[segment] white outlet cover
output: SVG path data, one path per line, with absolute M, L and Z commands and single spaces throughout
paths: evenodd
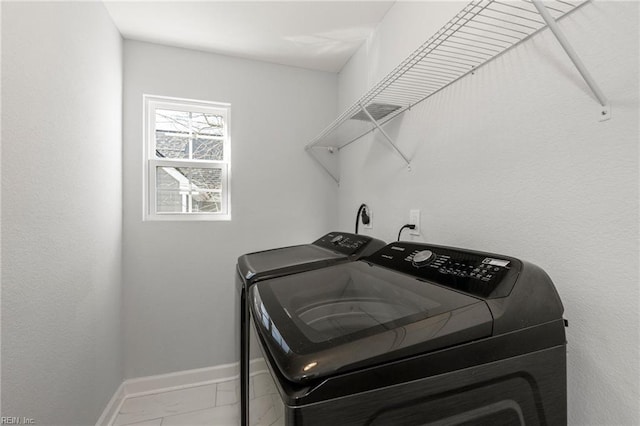
M 410 235 L 412 235 L 416 236 L 420 235 L 420 210 L 416 209 L 412 209 L 409 213 L 409 224 L 413 224 L 416 225 L 415 229 L 410 230 Z

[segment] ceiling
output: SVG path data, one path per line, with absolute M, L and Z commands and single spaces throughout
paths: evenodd
M 303 0 L 283 1 L 119 1 L 104 0 L 105 5 L 115 24 L 124 38 L 151 42 L 166 45 L 201 50 L 228 55 L 323 71 L 338 72 L 372 32 L 395 1 L 307 1 Z

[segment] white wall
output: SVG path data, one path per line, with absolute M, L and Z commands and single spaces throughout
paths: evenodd
M 124 322 L 126 378 L 209 366 L 237 361 L 235 348 L 236 290 L 234 284 L 236 258 L 244 253 L 277 246 L 309 242 L 336 226 L 336 188 L 333 183 L 303 150 L 305 143 L 336 115 L 337 74 L 318 72 L 126 40 L 124 62 L 125 99 L 124 104 Z M 232 175 L 231 192 L 232 220 L 228 222 L 142 222 L 142 97 L 143 93 L 231 103 L 231 141 Z
M 553 37 L 545 31 L 423 103 L 386 128 L 412 160 L 410 173 L 379 135 L 369 137 L 341 151 L 341 185 L 339 191 L 339 223 L 344 229 L 352 225 L 358 204 L 366 201 L 373 211 L 374 225 L 371 235 L 394 241 L 411 208 L 422 209 L 423 234 L 416 240 L 504 253 L 529 260 L 543 267 L 554 280 L 564 303 L 568 327 L 568 381 L 569 423 L 573 425 L 640 425 L 639 402 L 638 181 L 639 6 L 637 2 L 591 2 L 559 23 L 614 106 L 612 120 L 597 122 L 598 104 Z M 340 105 L 345 108 L 453 15 L 450 2 L 399 2 L 392 8 L 368 44 L 355 55 L 340 75 Z
M 31 3 L 3 2 L 2 7 L 2 402 L 2 416 L 26 416 L 43 425 L 93 425 L 123 378 L 121 336 L 121 277 L 122 193 L 121 188 L 122 40 L 101 3 Z

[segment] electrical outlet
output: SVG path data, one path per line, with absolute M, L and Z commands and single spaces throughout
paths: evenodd
M 367 210 L 369 218 L 369 222 L 368 224 L 364 224 L 364 228 L 367 229 L 372 229 L 373 227 L 372 222 L 373 224 L 373 218 L 371 209 L 367 208 Z
M 415 225 L 415 229 L 410 230 L 410 235 L 420 235 L 420 210 L 417 209 L 413 209 L 409 211 L 409 224 Z

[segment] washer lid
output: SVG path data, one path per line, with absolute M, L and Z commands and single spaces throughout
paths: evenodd
M 368 236 L 352 234 L 343 232 L 330 232 L 312 243 L 272 249 L 243 255 L 238 258 L 237 271 L 244 281 L 250 284 L 261 280 L 311 269 L 316 269 L 355 257 L 371 253 L 384 246 L 383 242 Z
M 361 261 L 332 266 L 291 276 L 286 276 L 259 283 L 250 288 L 251 310 L 262 339 L 283 376 L 294 382 L 323 377 L 446 347 L 489 336 L 492 330 L 492 316 L 485 302 L 480 299 L 371 264 Z
M 327 249 L 310 244 L 279 248 L 255 253 L 243 255 L 238 258 L 238 272 L 245 280 L 253 282 L 271 276 L 278 276 L 284 273 L 296 273 L 298 269 L 305 270 L 311 264 L 320 263 L 322 267 L 326 263 L 342 260 L 346 260 L 347 256 L 340 253 L 333 252 Z

